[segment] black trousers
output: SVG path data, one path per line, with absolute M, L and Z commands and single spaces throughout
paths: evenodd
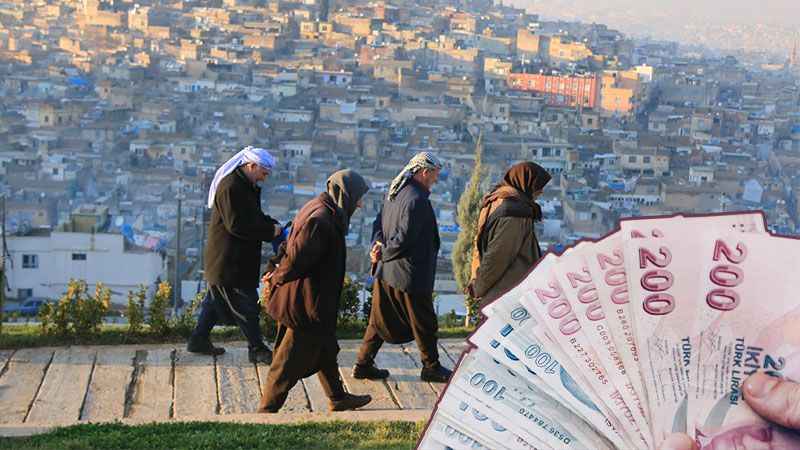
M 415 341 L 419 349 L 422 363 L 425 368 L 434 368 L 439 366 L 439 357 L 437 345 L 438 319 L 435 312 L 432 295 L 418 294 L 410 294 L 392 287 L 381 280 L 376 279 L 373 288 L 373 297 L 370 318 L 357 359 L 357 364 L 363 366 L 369 366 L 374 364 L 374 360 L 384 341 L 397 344 Z
M 335 336 L 325 337 L 291 329 L 279 323 L 278 327 L 273 358 L 259 405 L 258 411 L 265 412 L 277 412 L 284 404 L 291 389 L 302 379 L 317 373 L 321 385 L 327 397 L 332 400 L 337 400 L 343 398 L 345 391 L 339 374 L 337 358 L 339 349 Z
M 192 338 L 209 338 L 211 332 L 215 325 L 220 324 L 238 325 L 247 340 L 250 349 L 257 349 L 265 347 L 259 323 L 259 316 L 260 312 L 257 289 L 246 289 L 217 286 L 210 286 L 201 305 L 201 311 Z

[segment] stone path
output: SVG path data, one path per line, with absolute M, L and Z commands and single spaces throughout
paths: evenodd
M 415 344 L 397 345 L 385 344 L 378 356 L 378 365 L 391 371 L 391 377 L 384 381 L 356 380 L 350 375 L 360 341 L 340 341 L 339 365 L 346 390 L 359 394 L 368 393 L 373 397 L 372 403 L 358 412 L 330 413 L 327 408 L 328 403 L 316 376 L 304 379 L 291 391 L 286 404 L 280 413 L 272 415 L 254 414 L 270 366 L 249 363 L 245 343 L 226 343 L 226 354 L 219 357 L 199 356 L 188 353 L 180 345 L 96 346 L 0 350 L 0 435 L 25 435 L 68 424 L 109 422 L 138 423 L 169 421 L 205 420 L 263 423 L 282 423 L 309 420 L 426 420 L 444 385 L 422 382 L 419 377 L 421 364 Z M 452 369 L 465 345 L 462 340 L 442 340 L 439 345 L 440 361 Z

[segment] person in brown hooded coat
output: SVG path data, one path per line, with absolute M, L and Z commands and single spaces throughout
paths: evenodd
M 532 162 L 522 162 L 513 166 L 507 171 L 502 180 L 490 193 L 484 196 L 478 220 L 471 270 L 471 280 L 467 288 L 469 295 L 481 300 L 482 306 L 509 290 L 519 283 L 542 256 L 534 229 L 534 223 L 542 218 L 541 209 L 535 201 L 541 194 L 545 186 L 551 179 L 550 174 L 542 167 Z
M 330 409 L 334 411 L 353 409 L 366 405 L 372 398 L 368 395 L 355 395 L 345 392 L 339 373 L 337 359 L 339 348 L 335 334 L 340 298 L 345 272 L 346 248 L 345 240 L 351 216 L 361 204 L 361 199 L 369 188 L 363 177 L 351 170 L 340 170 L 328 178 L 327 191 L 305 204 L 294 219 L 292 230 L 285 245 L 285 255 L 278 263 L 274 271 L 263 280 L 271 284 L 270 297 L 266 306 L 268 314 L 279 323 L 272 363 L 258 409 L 261 413 L 275 413 L 282 407 L 290 391 L 298 381 L 317 373 L 322 386 L 330 401 Z

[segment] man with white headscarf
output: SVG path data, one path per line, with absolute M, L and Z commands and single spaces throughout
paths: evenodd
M 353 372 L 354 379 L 383 379 L 389 376 L 388 370 L 376 368 L 374 360 L 384 341 L 397 344 L 415 341 L 420 351 L 422 363 L 421 379 L 431 382 L 447 382 L 452 372 L 440 364 L 437 346 L 438 321 L 433 304 L 433 292 L 437 258 L 440 242 L 435 214 L 429 199 L 430 191 L 438 179 L 442 164 L 436 156 L 426 151 L 416 155 L 393 181 L 381 210 L 373 225 L 373 245 L 371 256 L 375 271 L 370 319 Z
M 197 325 L 190 338 L 186 348 L 189 352 L 211 355 L 221 355 L 225 349 L 213 346 L 210 340 L 210 332 L 217 323 L 235 324 L 239 326 L 248 341 L 249 356 L 250 362 L 271 363 L 272 353 L 263 342 L 259 322 L 258 287 L 260 271 L 262 242 L 269 242 L 281 235 L 282 230 L 277 221 L 262 213 L 260 202 L 261 189 L 258 184 L 266 179 L 275 165 L 275 160 L 267 150 L 248 146 L 236 154 L 217 170 L 209 191 L 207 206 L 212 210 L 205 252 L 205 276 L 208 286 Z

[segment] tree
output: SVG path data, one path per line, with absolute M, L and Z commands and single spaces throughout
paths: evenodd
M 477 139 L 475 154 L 475 165 L 469 181 L 459 200 L 457 210 L 457 220 L 460 230 L 452 252 L 452 259 L 454 275 L 459 289 L 464 291 L 469 283 L 471 272 L 472 253 L 476 232 L 478 215 L 480 210 L 482 195 L 480 187 L 482 174 L 482 132 Z M 464 300 L 467 313 L 465 320 L 466 327 L 477 322 L 479 305 L 477 300 L 467 295 Z

